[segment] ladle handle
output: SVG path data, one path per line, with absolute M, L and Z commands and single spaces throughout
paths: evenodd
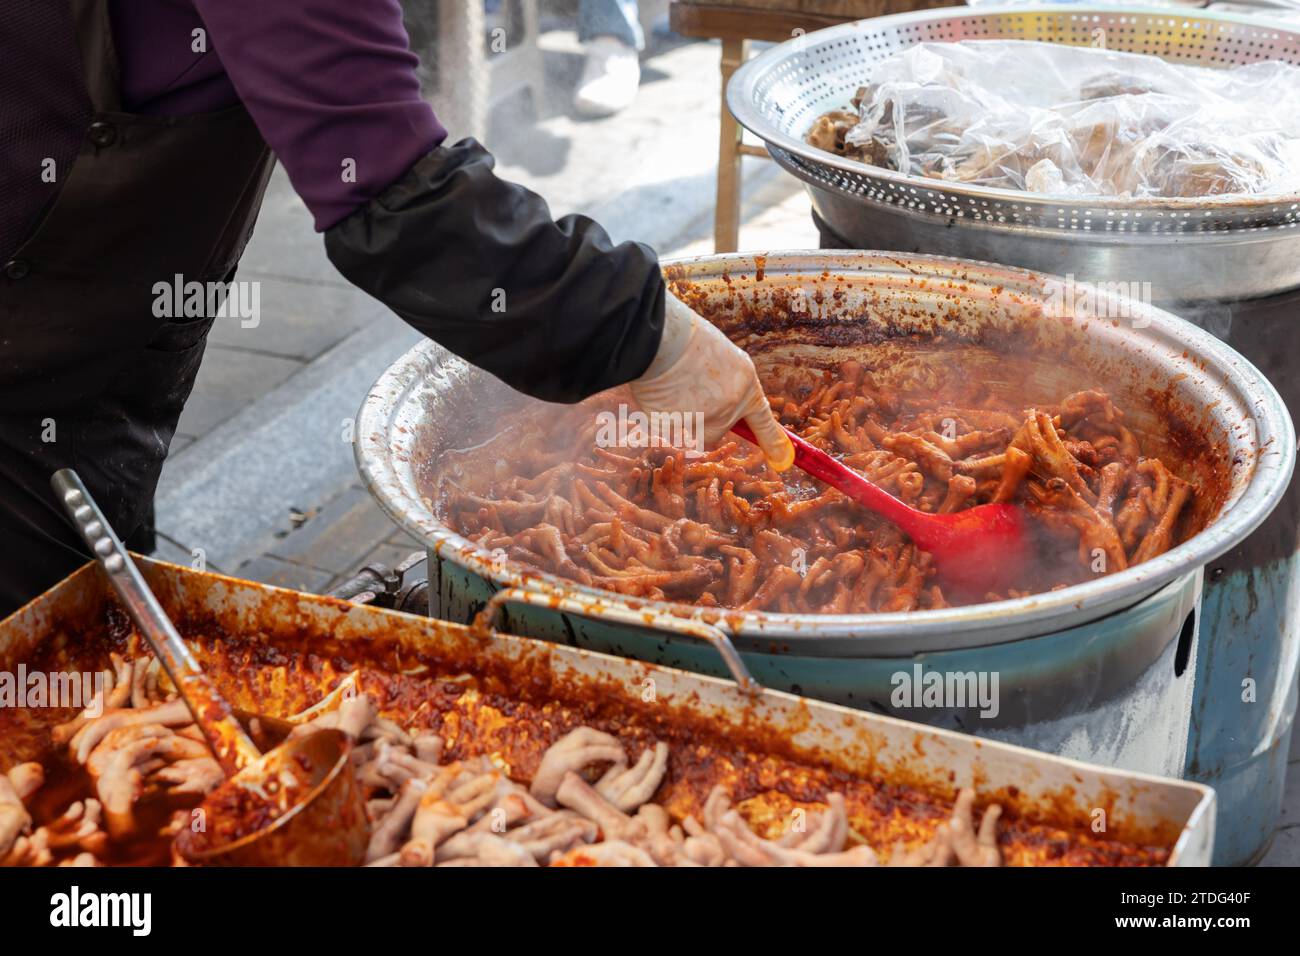
M 75 471 L 62 468 L 52 476 L 51 483 L 59 500 L 105 572 L 116 594 L 178 688 L 211 746 L 218 761 L 228 777 L 260 757 L 259 752 L 238 723 L 229 706 L 213 688 L 126 550 Z
M 926 515 L 913 509 L 838 460 L 788 429 L 784 429 L 795 449 L 795 466 L 895 524 L 915 540 L 924 536 L 927 530 Z M 757 443 L 752 429 L 742 420 L 731 427 L 733 432 L 751 443 Z

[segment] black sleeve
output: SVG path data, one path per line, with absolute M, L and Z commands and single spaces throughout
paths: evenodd
M 519 391 L 548 401 L 573 402 L 638 377 L 652 361 L 662 335 L 665 287 L 654 250 L 637 243 L 614 245 L 601 226 L 582 215 L 553 220 L 545 200 L 525 188 L 499 179 L 493 172 L 494 158 L 476 141 L 469 139 L 430 152 L 383 194 L 325 232 L 328 258 L 348 280 L 378 299 L 420 331 L 469 362 L 492 373 Z

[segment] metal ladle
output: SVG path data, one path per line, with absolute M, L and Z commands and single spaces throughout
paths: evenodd
M 218 814 L 220 807 L 240 804 L 216 799 L 233 787 L 261 795 L 286 786 L 286 768 L 293 768 L 300 786 L 286 795 L 285 809 L 269 822 L 244 831 L 239 820 L 224 820 L 221 832 L 230 838 L 195 851 L 192 862 L 233 865 L 360 865 L 368 838 L 368 824 L 349 758 L 350 744 L 344 733 L 332 729 L 289 740 L 263 756 L 239 724 L 231 707 L 206 676 L 74 469 L 61 469 L 52 476 L 51 483 L 64 509 L 100 564 L 124 607 L 159 659 L 203 733 L 227 779 L 203 801 Z

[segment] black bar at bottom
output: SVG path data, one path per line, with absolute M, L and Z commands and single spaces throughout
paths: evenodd
M 11 940 L 89 934 L 136 943 L 148 939 L 173 947 L 206 940 L 329 946 L 333 950 L 350 938 L 370 944 L 411 939 L 410 933 L 445 939 L 440 931 L 486 933 L 483 943 L 509 937 L 555 941 L 560 938 L 613 941 L 638 936 L 698 945 L 715 940 L 729 947 L 755 935 L 766 951 L 784 937 L 804 946 L 841 948 L 858 936 L 864 948 L 892 939 L 924 948 L 949 938 L 973 951 L 990 946 L 1037 947 L 1046 942 L 1104 937 L 1182 940 L 1193 933 L 1228 945 L 1250 930 L 1281 931 L 1294 913 L 1294 874 L 1284 869 L 1017 870 L 831 869 L 551 871 L 457 868 L 422 872 L 394 869 L 340 871 L 166 870 L 4 870 L 0 909 Z M 86 926 L 114 919 L 118 926 Z

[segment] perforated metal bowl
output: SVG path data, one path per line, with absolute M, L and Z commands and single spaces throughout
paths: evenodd
M 1274 59 L 1300 65 L 1300 34 L 1259 20 L 1197 11 L 1192 16 L 1164 9 L 1068 6 L 951 8 L 895 15 L 849 23 L 797 37 L 759 55 L 736 72 L 727 90 L 728 106 L 739 122 L 764 141 L 776 162 L 806 183 L 816 211 L 833 232 L 855 247 L 943 254 L 999 262 L 1093 280 L 1149 282 L 1156 302 L 1219 300 L 1264 296 L 1300 286 L 1300 194 L 1281 196 L 1081 200 L 929 179 L 875 167 L 813 148 L 802 138 L 820 114 L 845 107 L 855 91 L 869 79 L 874 64 L 916 43 L 987 39 L 1022 39 L 1082 46 L 1103 42 L 1110 49 L 1155 55 L 1174 62 L 1214 67 Z

